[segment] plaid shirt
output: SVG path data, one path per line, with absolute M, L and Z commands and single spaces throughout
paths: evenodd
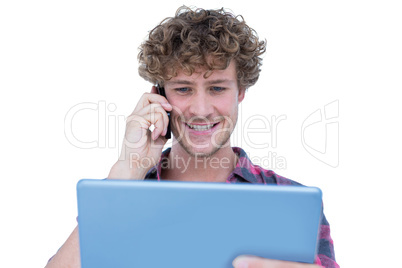
M 233 151 L 238 155 L 239 159 L 235 168 L 225 182 L 230 183 L 244 182 L 253 183 L 287 185 L 302 185 L 299 183 L 294 181 L 280 176 L 274 173 L 273 171 L 264 169 L 259 166 L 252 163 L 243 149 L 236 147 L 232 147 Z M 330 235 L 330 226 L 324 215 L 322 215 L 322 219 L 320 227 L 318 253 L 315 263 L 324 267 L 331 268 L 335 268 L 339 267 L 335 260 L 333 241 Z M 171 149 L 167 148 L 162 154 L 159 164 L 150 169 L 145 177 L 145 180 L 150 180 L 155 179 L 159 181 L 162 167 L 162 162 L 165 161 L 169 154 Z

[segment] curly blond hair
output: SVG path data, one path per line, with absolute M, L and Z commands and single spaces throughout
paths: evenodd
M 140 76 L 154 84 L 162 84 L 176 75 L 179 69 L 189 75 L 193 74 L 197 68 L 202 67 L 207 68 L 206 77 L 214 70 L 225 70 L 233 59 L 236 63 L 238 85 L 242 88 L 247 88 L 255 84 L 258 79 L 262 62 L 260 55 L 264 53 L 266 48 L 266 41 L 260 41 L 255 31 L 246 24 L 242 16 L 236 16 L 222 9 L 214 10 L 194 9 L 184 6 L 179 8 L 173 18 L 167 18 L 150 32 L 148 38 L 140 47 L 140 51 L 138 55 Z

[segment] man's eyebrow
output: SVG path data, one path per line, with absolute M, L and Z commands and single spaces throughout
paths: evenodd
M 165 84 L 180 85 L 193 85 L 194 83 L 190 81 L 186 80 L 176 80 L 174 81 L 170 81 L 165 83 Z
M 187 80 L 176 80 L 172 81 L 166 82 L 166 84 L 175 85 L 194 85 L 195 83 L 191 81 Z M 236 82 L 234 80 L 226 79 L 215 79 L 217 80 L 212 80 L 206 81 L 206 84 L 210 85 L 213 84 L 232 83 Z
M 207 84 L 218 84 L 227 83 L 231 83 L 235 82 L 234 80 L 226 79 L 216 79 L 218 80 L 213 80 L 207 81 Z

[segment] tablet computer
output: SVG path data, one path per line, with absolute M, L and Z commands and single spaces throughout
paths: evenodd
M 239 183 L 233 184 L 221 183 L 158 181 L 96 180 L 83 179 L 77 183 L 79 237 L 82 268 L 97 267 L 135 267 L 216 268 L 232 267 L 232 262 L 238 255 L 249 254 L 274 259 L 311 263 L 315 260 L 317 240 L 322 210 L 322 197 L 320 189 L 312 187 L 296 186 L 285 186 Z

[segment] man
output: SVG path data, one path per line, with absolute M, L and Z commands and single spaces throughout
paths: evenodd
M 166 98 L 158 93 L 158 89 L 155 85 L 150 92 L 143 95 L 127 121 L 124 145 L 119 159 L 111 169 L 108 179 L 144 179 L 190 181 L 223 182 L 235 183 L 242 182 L 290 185 L 298 183 L 279 176 L 273 172 L 252 164 L 243 150 L 230 145 L 230 136 L 236 124 L 239 103 L 244 99 L 246 89 L 255 84 L 258 79 L 262 61 L 259 56 L 265 52 L 265 42 L 260 41 L 254 31 L 246 25 L 244 21 L 223 10 L 192 10 L 186 7 L 181 7 L 173 18 L 168 18 L 150 32 L 148 39 L 140 47 L 139 60 L 140 64 L 139 73 L 145 79 L 165 90 Z M 234 267 L 306 267 L 339 267 L 335 261 L 332 241 L 330 237 L 328 221 L 323 217 L 320 231 L 318 256 L 314 265 L 271 260 L 253 256 L 240 256 L 233 261 Z M 78 232 L 77 227 L 58 252 L 49 262 L 47 267 L 80 267 Z M 162 149 L 167 140 L 166 136 L 169 122 L 173 133 L 172 147 L 162 153 Z M 169 121 L 167 112 L 171 114 Z

